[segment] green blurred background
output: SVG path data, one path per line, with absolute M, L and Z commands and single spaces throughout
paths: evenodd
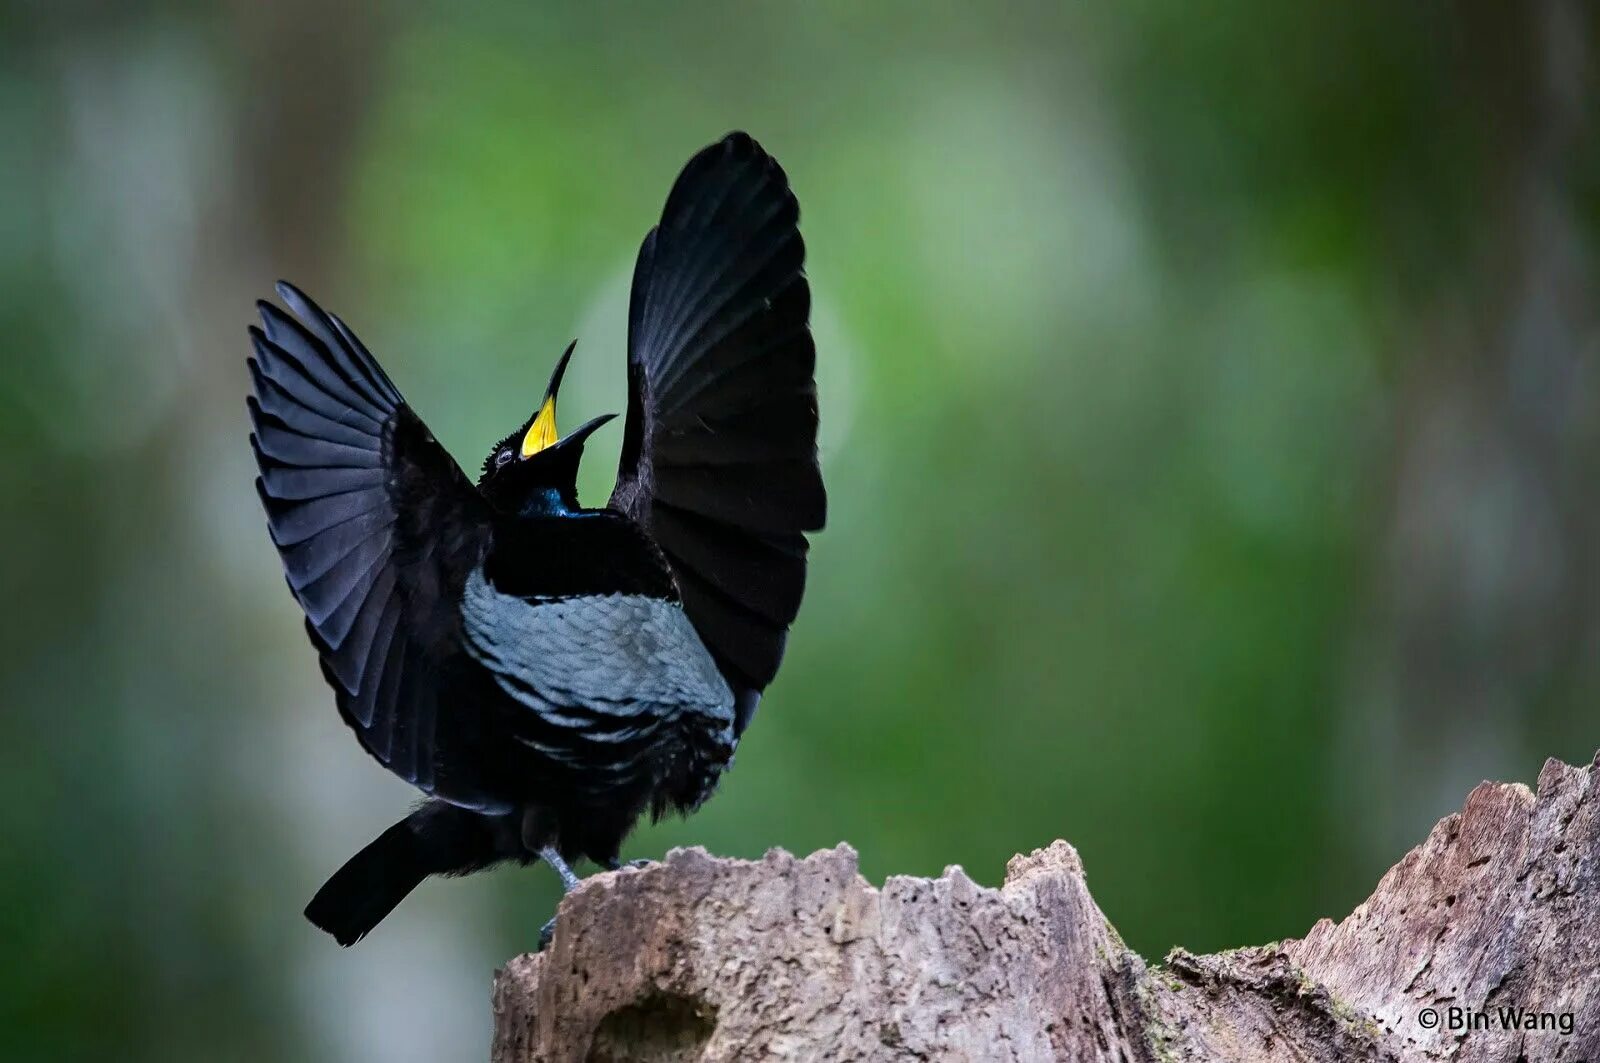
M 787 660 L 719 796 L 695 819 L 639 831 L 629 856 L 692 843 L 739 856 L 852 842 L 870 880 L 957 864 L 997 885 L 1007 857 L 1064 836 L 1078 846 L 1105 912 L 1144 954 L 1265 942 L 1344 913 L 1482 777 L 1531 781 L 1546 755 L 1585 763 L 1600 740 L 1600 363 L 1595 277 L 1600 198 L 1594 14 L 1581 3 L 1225 4 L 940 5 L 884 3 L 377 7 L 235 3 L 0 5 L 0 587 L 9 605 L 0 621 L 0 1057 L 143 1060 L 442 1060 L 484 1056 L 492 968 L 532 944 L 557 895 L 543 868 L 426 885 L 364 944 L 342 952 L 299 917 L 323 877 L 406 809 L 413 796 L 362 754 L 333 712 L 257 510 L 243 401 L 250 303 L 288 276 L 350 320 L 465 467 L 529 413 L 563 344 L 582 338 L 564 398 L 572 419 L 621 408 L 625 297 L 634 251 L 687 156 L 733 127 L 751 130 L 784 162 L 804 209 L 831 510 Z M 586 498 L 608 491 L 619 432 L 591 444 Z

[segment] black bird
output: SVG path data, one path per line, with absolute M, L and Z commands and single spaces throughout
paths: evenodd
M 491 450 L 475 487 L 436 441 L 353 331 L 288 283 L 276 287 L 290 314 L 263 301 L 249 366 L 255 389 L 248 402 L 267 524 L 341 715 L 370 755 L 430 797 L 341 867 L 308 904 L 306 917 L 346 946 L 362 938 L 429 874 L 466 874 L 501 862 L 546 860 L 572 889 L 571 860 L 616 868 L 621 844 L 642 813 L 692 812 L 712 793 L 779 662 L 803 593 L 809 532 L 823 527 L 826 499 L 816 457 L 817 403 L 798 207 L 783 170 L 750 136 L 737 132 L 698 153 L 684 168 L 638 254 L 629 307 L 627 411 L 616 488 L 604 509 L 580 508 L 574 484 L 585 440 L 614 414 L 595 418 L 561 438 L 556 429 L 556 396 L 573 347 L 558 360 L 539 409 Z

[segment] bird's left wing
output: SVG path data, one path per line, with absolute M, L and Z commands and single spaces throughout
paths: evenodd
M 817 458 L 817 398 L 814 380 L 815 351 L 808 325 L 810 302 L 797 202 L 782 168 L 748 134 L 734 133 L 698 153 L 685 167 L 669 194 L 659 225 L 645 237 L 635 267 L 629 315 L 629 404 L 617 482 L 609 507 L 632 518 L 660 548 L 672 570 L 686 613 L 722 669 L 738 701 L 736 729 L 742 731 L 783 658 L 786 637 L 803 597 L 809 533 L 825 523 L 826 495 Z
M 255 393 L 248 401 L 259 473 L 257 484 L 290 587 L 306 614 L 308 630 L 342 714 L 365 748 L 391 771 L 423 790 L 463 807 L 498 810 L 499 802 L 482 790 L 470 720 L 439 713 L 439 681 L 459 654 L 459 593 L 492 536 L 491 508 L 400 395 L 381 367 L 344 323 L 285 282 L 277 290 L 295 316 L 261 302 L 262 327 L 250 329 L 255 352 L 249 363 Z

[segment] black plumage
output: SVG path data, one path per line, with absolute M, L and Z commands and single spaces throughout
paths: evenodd
M 539 410 L 491 450 L 476 487 L 441 448 L 352 330 L 287 283 L 278 286 L 289 313 L 265 302 L 252 338 L 250 417 L 268 525 L 340 713 L 368 753 L 430 798 L 354 857 L 316 895 L 305 914 L 344 945 L 361 938 L 428 874 L 462 874 L 505 861 L 548 860 L 571 885 L 568 859 L 615 865 L 622 840 L 641 814 L 693 810 L 712 792 L 780 659 L 803 593 L 808 533 L 822 527 L 826 501 L 816 457 L 817 411 L 798 208 L 781 167 L 748 136 L 735 133 L 702 151 L 685 167 L 638 256 L 629 315 L 629 398 L 616 488 L 606 508 L 581 509 L 574 486 L 585 439 L 610 417 L 599 417 L 561 438 L 555 431 L 556 396 L 572 348 L 561 357 Z

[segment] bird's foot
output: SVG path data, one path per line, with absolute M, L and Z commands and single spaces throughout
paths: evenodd
M 535 952 L 542 952 L 547 948 L 553 938 L 556 927 L 557 919 L 553 915 L 542 927 L 539 934 Z
M 641 869 L 656 865 L 657 861 L 647 858 L 637 858 L 625 862 L 615 859 L 607 861 L 602 866 L 609 871 L 617 871 L 625 868 L 632 869 Z

